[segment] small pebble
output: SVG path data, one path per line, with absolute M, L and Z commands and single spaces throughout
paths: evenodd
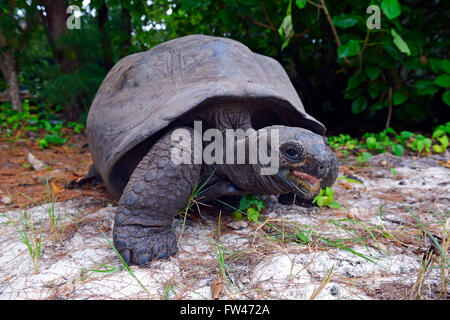
M 239 230 L 247 227 L 248 225 L 248 223 L 244 220 L 238 220 L 236 221 L 232 221 L 232 222 L 228 224 L 228 226 L 236 230 Z
M 8 196 L 5 196 L 1 198 L 0 201 L 2 203 L 6 205 L 9 205 L 13 203 L 13 202 L 12 198 Z
M 29 164 L 30 163 L 34 170 L 39 171 L 45 169 L 45 164 L 41 161 L 36 158 L 33 154 L 29 152 L 27 156 L 27 160 Z

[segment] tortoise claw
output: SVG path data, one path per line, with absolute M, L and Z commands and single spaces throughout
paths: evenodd
M 114 244 L 117 250 L 127 264 L 133 264 L 141 266 L 147 266 L 152 260 L 159 259 L 166 259 L 178 252 L 176 238 L 174 232 L 168 228 L 157 228 L 135 225 L 124 225 L 120 226 L 115 226 L 113 234 Z

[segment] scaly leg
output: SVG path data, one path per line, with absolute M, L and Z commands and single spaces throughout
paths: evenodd
M 186 203 L 200 175 L 201 169 L 201 164 L 174 164 L 171 159 L 171 151 L 178 143 L 171 140 L 171 131 L 156 143 L 138 165 L 132 175 L 121 196 L 116 213 L 113 233 L 114 245 L 127 263 L 144 266 L 154 259 L 163 259 L 178 253 L 176 238 L 171 228 L 173 218 Z M 193 130 L 187 128 L 192 136 Z

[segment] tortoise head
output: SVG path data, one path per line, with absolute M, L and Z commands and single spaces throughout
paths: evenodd
M 277 126 L 265 127 L 270 130 L 272 135 L 274 129 L 276 129 L 279 143 L 277 147 L 278 151 L 278 169 L 275 175 L 268 177 L 260 176 L 264 180 L 271 179 L 271 186 L 276 185 L 278 193 L 292 193 L 296 194 L 303 199 L 312 199 L 319 193 L 320 189 L 333 184 L 337 177 L 338 171 L 337 159 L 328 144 L 327 138 L 306 129 L 297 127 Z

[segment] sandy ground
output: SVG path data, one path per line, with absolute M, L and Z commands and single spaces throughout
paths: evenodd
M 9 152 L 9 160 L 0 162 L 1 196 L 10 195 L 14 203 L 0 205 L 0 299 L 212 299 L 214 295 L 224 299 L 445 299 L 450 295 L 448 268 L 439 267 L 448 264 L 427 232 L 440 243 L 450 225 L 450 170 L 444 166 L 449 154 L 419 158 L 407 156 L 400 158 L 386 154 L 375 156 L 363 167 L 350 160 L 341 161 L 340 176 L 361 180 L 359 184 L 340 179 L 334 186 L 335 200 L 343 207 L 339 209 L 279 205 L 274 197 L 265 197 L 266 207 L 257 224 L 250 221 L 234 221 L 228 213 L 221 213 L 219 233 L 219 209 L 200 207 L 200 212 L 193 213 L 184 221 L 183 217 L 174 217 L 173 226 L 179 239 L 179 253 L 167 260 L 153 262 L 146 268 L 131 266 L 128 271 L 110 245 L 115 205 L 103 189 L 65 190 L 64 184 L 87 171 L 90 159 L 82 140 L 73 142 L 73 149 L 45 150 L 32 149 L 36 156 L 51 166 L 49 172 L 57 198 L 53 210 L 51 201 L 42 201 L 46 196 L 44 173 L 21 167 L 26 155 L 24 150 L 1 147 L 3 152 Z M 427 252 L 433 254 L 427 270 L 422 272 L 423 259 Z

